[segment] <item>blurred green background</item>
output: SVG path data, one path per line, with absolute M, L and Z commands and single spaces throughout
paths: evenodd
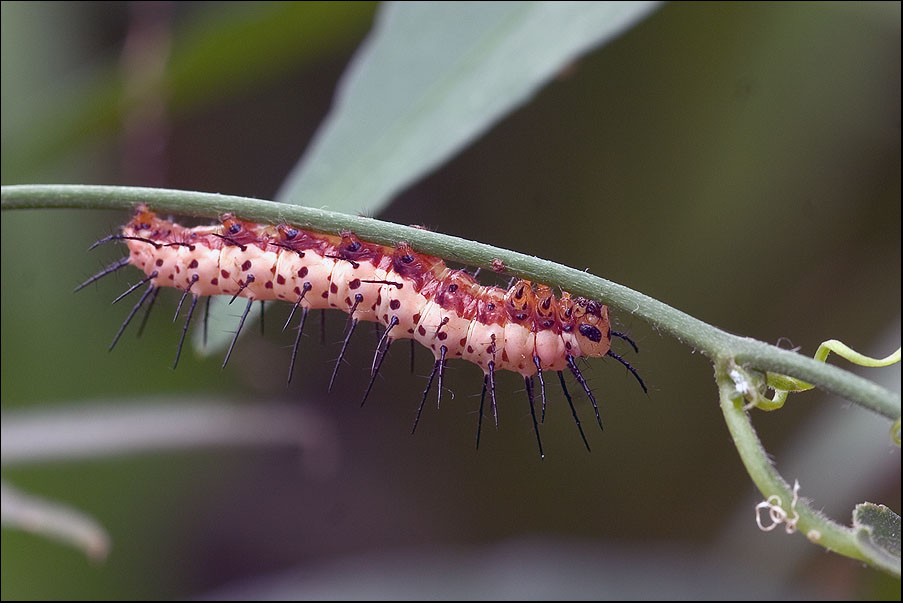
M 452 363 L 446 380 L 456 397 L 426 408 L 416 436 L 408 435 L 431 358 L 418 349 L 416 375 L 409 375 L 406 346 L 395 348 L 365 409 L 358 408 L 375 339 L 363 333 L 354 341 L 338 387 L 325 392 L 346 315 L 330 313 L 325 348 L 309 330 L 292 386 L 283 385 L 291 338 L 274 327 L 289 309 L 272 306 L 267 335 L 244 337 L 224 372 L 219 358 L 184 354 L 178 371 L 169 370 L 180 330 L 158 309 L 141 340 L 128 332 L 112 355 L 105 350 L 128 309 L 108 304 L 135 276 L 121 273 L 73 296 L 72 288 L 117 256 L 117 249 L 83 250 L 126 220 L 124 213 L 23 210 L 2 215 L 2 410 L 101 400 L 122 406 L 165 395 L 175 405 L 196 395 L 250 404 L 276 399 L 314 410 L 336 431 L 337 464 L 320 471 L 302 471 L 295 451 L 248 449 L 150 455 L 4 469 L 3 478 L 32 493 L 66 502 L 97 517 L 113 537 L 113 552 L 103 565 L 50 541 L 4 528 L 2 535 L 2 598 L 178 598 L 206 593 L 314 597 L 452 596 L 630 598 L 742 597 L 899 598 L 899 582 L 782 533 L 761 533 L 752 519 L 757 496 L 722 423 L 710 366 L 704 357 L 620 313 L 614 320 L 642 349 L 625 354 L 650 386 L 649 396 L 612 360 L 586 364 L 607 425 L 604 434 L 592 429 L 590 407 L 579 398 L 593 453 L 586 454 L 560 393 L 554 391 L 544 432 L 546 461 L 538 460 L 522 383 L 510 374 L 499 379 L 501 428 L 484 430 L 480 452 L 473 451 L 481 373 L 474 365 Z M 884 356 L 900 344 L 900 3 L 679 3 L 665 6 L 619 39 L 570 66 L 535 98 L 450 162 L 403 193 L 379 217 L 523 251 L 589 271 L 656 297 L 717 326 L 773 343 L 784 337 L 810 355 L 823 339 L 837 338 L 866 354 Z M 90 183 L 158 186 L 272 198 L 328 110 L 336 81 L 373 21 L 375 4 L 171 3 L 2 3 L 2 183 Z M 762 439 L 784 473 L 833 518 L 846 523 L 854 503 L 870 499 L 900 511 L 900 450 L 889 443 L 887 423 L 841 401 L 815 392 L 797 396 L 781 412 L 754 416 Z M 130 104 L 146 83 L 129 75 L 128 43 L 172 57 L 164 68 L 169 93 L 155 103 Z M 869 370 L 866 374 L 899 392 L 900 368 Z M 178 297 L 171 292 L 157 303 L 171 311 Z M 822 445 L 850 463 L 827 462 Z M 255 579 L 295 576 L 278 586 Z

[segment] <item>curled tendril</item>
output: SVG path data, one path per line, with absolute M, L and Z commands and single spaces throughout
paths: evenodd
M 775 390 L 772 399 L 761 393 L 760 388 L 753 387 L 753 383 L 746 381 L 747 374 L 731 374 L 739 393 L 749 400 L 748 409 L 753 407 L 768 411 L 780 409 L 785 403 L 789 393 L 806 391 L 815 388 L 812 384 L 785 375 L 768 372 L 766 376 L 766 385 Z M 885 367 L 901 362 L 901 348 L 883 358 L 874 358 L 861 354 L 839 341 L 831 339 L 821 343 L 813 359 L 821 362 L 825 362 L 829 354 L 833 352 L 850 362 L 857 365 L 867 367 Z M 898 417 L 891 429 L 891 435 L 894 442 L 899 446 L 901 442 L 901 421 Z
M 796 510 L 796 506 L 799 500 L 800 483 L 795 479 L 789 513 L 783 508 L 781 498 L 776 495 L 772 495 L 766 500 L 756 505 L 755 512 L 756 523 L 761 531 L 771 531 L 780 525 L 785 524 L 785 533 L 790 534 L 796 532 L 800 516 Z M 761 513 L 763 509 L 767 510 L 771 523 L 767 525 L 763 523 Z

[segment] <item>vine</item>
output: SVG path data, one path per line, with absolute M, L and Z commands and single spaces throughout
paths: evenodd
M 475 242 L 405 226 L 312 208 L 233 196 L 206 193 L 147 188 L 76 185 L 3 185 L 0 200 L 1 209 L 67 208 L 130 209 L 143 202 L 157 210 L 213 218 L 232 211 L 247 220 L 275 223 L 288 222 L 301 228 L 323 232 L 353 231 L 363 239 L 388 246 L 404 240 L 420 252 L 471 265 L 490 269 L 502 262 L 508 274 L 552 285 L 604 303 L 640 319 L 708 356 L 713 361 L 723 414 L 745 466 L 765 498 L 789 517 L 796 513 L 795 526 L 817 544 L 900 577 L 900 517 L 885 508 L 865 503 L 856 509 L 852 528 L 841 526 L 813 511 L 777 472 L 760 443 L 748 415 L 749 403 L 768 410 L 780 407 L 786 398 L 786 391 L 800 391 L 817 387 L 871 410 L 894 422 L 894 439 L 899 445 L 900 395 L 848 371 L 825 363 L 827 352 L 821 348 L 815 359 L 749 338 L 732 335 L 646 295 L 607 280 L 545 260 Z M 826 349 L 860 361 L 853 351 L 826 341 Z M 777 391 L 770 401 L 761 393 L 769 385 Z

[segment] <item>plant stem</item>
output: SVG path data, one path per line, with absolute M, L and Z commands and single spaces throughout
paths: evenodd
M 244 219 L 272 223 L 286 222 L 305 229 L 330 233 L 351 230 L 363 239 L 385 245 L 406 241 L 419 251 L 474 266 L 490 268 L 500 259 L 509 274 L 565 289 L 575 294 L 598 300 L 643 320 L 707 355 L 714 361 L 730 358 L 747 368 L 781 373 L 806 381 L 894 420 L 901 416 L 900 396 L 850 372 L 756 340 L 732 335 L 648 296 L 607 280 L 542 259 L 455 237 L 377 220 L 306 207 L 235 196 L 175 190 L 131 187 L 80 185 L 15 185 L 2 187 L 0 209 L 67 208 L 130 209 L 140 203 L 146 203 L 158 211 L 210 217 L 216 217 L 226 212 L 234 212 Z
M 733 380 L 729 376 L 731 364 L 719 362 L 716 366 L 716 379 L 719 389 L 720 404 L 729 430 L 748 473 L 766 500 L 773 495 L 781 500 L 780 505 L 790 517 L 795 513 L 800 516 L 796 527 L 812 541 L 828 549 L 852 558 L 868 562 L 861 552 L 860 547 L 852 530 L 834 522 L 814 510 L 801 497 L 791 509 L 792 489 L 776 470 L 763 447 L 744 408 L 745 399 L 737 394 Z

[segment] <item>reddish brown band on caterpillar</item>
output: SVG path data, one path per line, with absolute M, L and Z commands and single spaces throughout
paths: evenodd
M 225 294 L 248 299 L 239 327 L 226 356 L 226 364 L 253 301 L 283 300 L 293 304 L 286 328 L 299 307 L 302 313 L 290 364 L 289 381 L 306 315 L 312 309 L 339 309 L 349 313 L 349 324 L 342 349 L 342 356 L 359 321 L 379 322 L 386 328 L 376 349 L 363 404 L 393 340 L 410 338 L 430 349 L 436 359 L 416 415 L 415 430 L 434 379 L 438 376 L 440 397 L 447 360 L 461 358 L 479 365 L 484 372 L 477 437 L 479 441 L 486 391 L 490 392 L 491 410 L 497 422 L 495 371 L 510 370 L 523 375 L 540 456 L 544 456 L 538 425 L 545 417 L 546 398 L 543 371 L 556 370 L 585 446 L 590 449 L 562 374 L 566 367 L 579 382 L 592 403 L 600 429 L 603 422 L 594 396 L 576 364 L 575 358 L 610 356 L 628 368 L 646 392 L 646 387 L 636 370 L 611 350 L 612 335 L 626 340 L 636 349 L 629 337 L 611 330 L 607 305 L 565 292 L 558 299 L 549 286 L 519 280 L 508 289 L 481 285 L 469 272 L 449 268 L 441 258 L 419 253 L 403 242 L 391 247 L 361 241 L 350 231 L 337 236 L 311 232 L 287 224 L 267 225 L 248 222 L 226 213 L 218 225 L 189 228 L 159 217 L 143 204 L 120 233 L 99 241 L 122 240 L 129 246 L 129 256 L 108 266 L 75 290 L 127 265 L 139 267 L 147 276 L 118 298 L 117 302 L 146 283 L 145 292 L 131 310 L 112 343 L 111 350 L 133 317 L 147 303 L 145 319 L 161 287 L 171 287 L 183 291 L 180 307 L 190 292 L 192 298 L 176 355 L 176 364 L 199 297 Z M 539 376 L 543 412 L 538 422 L 534 402 L 534 374 Z M 330 382 L 331 387 L 342 359 L 340 355 Z

